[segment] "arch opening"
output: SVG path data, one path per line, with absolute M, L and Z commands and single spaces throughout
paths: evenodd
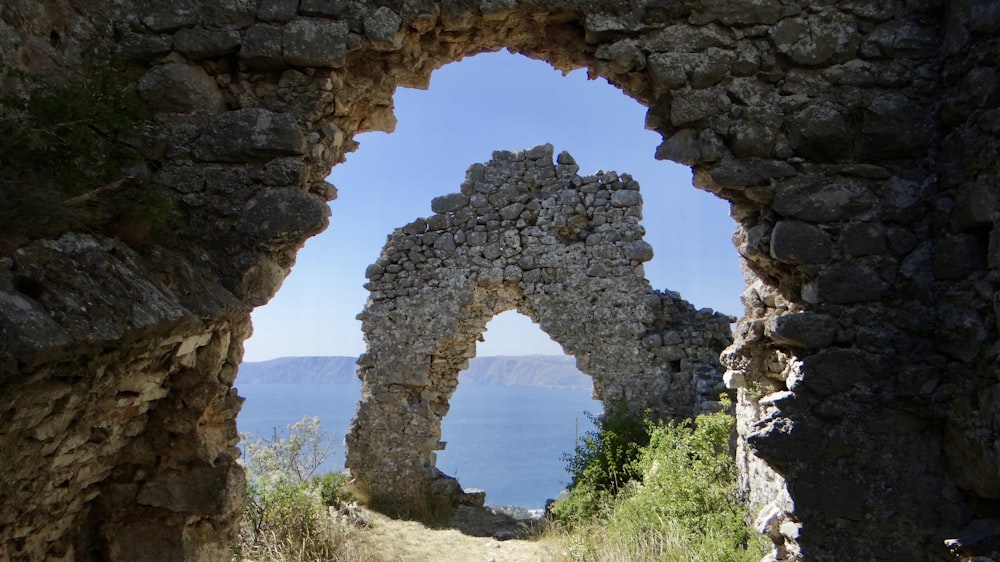
M 520 516 L 539 515 L 547 499 L 556 497 L 565 486 L 568 479 L 562 455 L 573 452 L 577 436 L 595 428 L 585 413 L 600 414 L 601 404 L 592 398 L 593 382 L 576 368 L 574 358 L 564 355 L 558 345 L 527 317 L 512 310 L 496 315 L 486 326 L 485 340 L 480 342 L 468 368 L 459 373 L 458 386 L 451 398 L 449 411 L 442 421 L 442 438 L 448 446 L 437 453 L 437 464 L 444 472 L 457 478 L 465 486 L 486 490 L 486 504 L 494 507 L 517 508 Z

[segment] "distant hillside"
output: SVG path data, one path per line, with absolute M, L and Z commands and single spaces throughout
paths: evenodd
M 551 388 L 592 389 L 592 379 L 576 370 L 574 357 L 533 355 L 528 356 L 506 356 L 478 357 L 471 360 L 469 369 L 461 373 L 459 381 L 463 384 L 502 386 L 529 386 Z M 331 356 L 327 357 L 286 357 L 260 362 L 247 362 L 240 366 L 237 384 L 342 383 L 356 382 L 356 357 Z

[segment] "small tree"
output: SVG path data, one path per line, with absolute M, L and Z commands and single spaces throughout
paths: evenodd
M 342 473 L 316 474 L 334 450 L 332 435 L 323 433 L 319 418 L 308 416 L 289 426 L 287 435 L 276 434 L 269 440 L 242 434 L 244 456 L 242 462 L 247 474 L 248 492 L 239 548 L 239 557 L 254 559 L 331 559 L 344 539 L 343 532 L 328 515 L 329 506 L 339 507 L 349 499 L 345 488 L 346 476 Z
M 322 431 L 320 418 L 307 416 L 288 426 L 288 435 L 280 436 L 276 434 L 270 440 L 255 438 L 247 434 L 241 435 L 244 445 L 244 465 L 248 473 L 248 481 L 254 482 L 267 481 L 290 483 L 301 483 L 309 481 L 334 452 L 333 438 Z

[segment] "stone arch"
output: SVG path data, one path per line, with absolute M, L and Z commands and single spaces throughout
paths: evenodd
M 652 248 L 643 240 L 642 203 L 638 182 L 610 171 L 582 178 L 573 157 L 563 151 L 555 161 L 551 144 L 524 151 L 494 153 L 490 162 L 470 166 L 460 192 L 436 198 L 432 203 L 433 214 L 393 231 L 379 259 L 366 270 L 370 299 L 361 316 L 369 351 L 359 360 L 364 395 L 348 436 L 347 464 L 356 483 L 374 503 L 398 511 L 418 512 L 428 497 L 440 495 L 444 503 L 461 501 L 463 493 L 455 480 L 437 471 L 435 451 L 441 449 L 441 421 L 449 409 L 449 400 L 489 320 L 510 309 L 526 315 L 577 360 L 578 369 L 594 378 L 594 395 L 610 410 L 662 418 L 689 418 L 714 405 L 722 383 L 718 355 L 731 341 L 728 316 L 696 309 L 674 293 L 654 291 L 644 276 L 642 263 L 652 258 Z
M 0 493 L 0 557 L 18 560 L 73 558 L 130 560 L 148 556 L 151 540 L 163 561 L 223 556 L 241 506 L 234 419 L 241 401 L 232 387 L 249 327 L 248 311 L 274 294 L 305 238 L 323 229 L 334 189 L 322 180 L 364 130 L 392 130 L 392 91 L 399 85 L 426 86 L 431 70 L 465 55 L 506 47 L 568 70 L 586 66 L 650 108 L 646 125 L 665 137 L 656 155 L 693 166 L 696 185 L 730 201 L 748 285 L 735 343 L 723 357 L 731 384 L 740 387 L 740 430 L 748 495 L 764 508 L 757 527 L 774 541 L 776 559 L 937 559 L 954 530 L 994 516 L 1000 499 L 997 419 L 998 247 L 996 50 L 1000 13 L 990 0 L 845 2 L 791 0 L 723 1 L 458 0 L 141 2 L 113 1 L 31 3 L 19 0 L 3 4 L 1 63 L 45 79 L 60 80 L 99 44 L 109 45 L 140 74 L 139 91 L 158 116 L 152 161 L 142 173 L 183 211 L 188 222 L 176 241 L 156 240 L 139 251 L 114 238 L 73 231 L 55 240 L 27 241 L 0 262 L 3 356 L 0 362 L 0 464 L 6 467 Z

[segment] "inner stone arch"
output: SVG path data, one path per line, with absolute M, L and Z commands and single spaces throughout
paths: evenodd
M 370 299 L 360 317 L 369 349 L 359 360 L 359 375 L 363 380 L 362 398 L 347 438 L 347 465 L 356 483 L 375 504 L 392 511 L 417 512 L 425 501 L 452 505 L 466 500 L 458 482 L 437 470 L 435 451 L 442 448 L 440 426 L 462 371 L 476 352 L 475 343 L 495 315 L 514 309 L 534 322 L 577 361 L 578 369 L 593 378 L 595 396 L 607 410 L 664 418 L 691 417 L 715 404 L 712 390 L 721 390 L 720 351 L 730 343 L 729 317 L 706 310 L 697 311 L 675 293 L 654 291 L 644 276 L 642 263 L 652 258 L 652 248 L 642 239 L 642 198 L 632 177 L 611 172 L 581 178 L 574 157 L 564 152 L 555 157 L 551 144 L 523 151 L 496 151 L 489 162 L 470 166 L 460 192 L 436 198 L 432 203 L 433 216 L 418 219 L 392 232 L 379 259 L 368 268 Z

